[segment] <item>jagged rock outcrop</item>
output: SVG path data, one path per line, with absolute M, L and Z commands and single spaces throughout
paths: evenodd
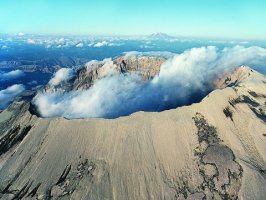
M 231 87 L 213 91 L 199 103 L 157 113 L 147 113 L 141 112 L 135 113 L 130 116 L 111 120 L 105 119 L 84 119 L 68 120 L 61 118 L 43 119 L 35 116 L 28 103 L 14 103 L 8 108 L 0 113 L 0 134 L 1 144 L 5 141 L 11 145 L 6 146 L 0 157 L 0 199 L 265 199 L 266 175 L 266 77 L 246 67 L 241 67 L 239 73 L 246 72 L 248 74 Z M 229 77 L 238 77 L 235 73 Z M 23 137 L 18 137 L 22 133 Z
M 157 57 L 127 57 L 124 56 L 116 58 L 114 61 L 109 60 L 100 62 L 90 62 L 84 67 L 77 71 L 77 75 L 71 79 L 56 86 L 46 85 L 42 91 L 43 92 L 52 92 L 56 91 L 65 92 L 73 90 L 85 90 L 89 88 L 93 85 L 95 81 L 105 77 L 110 74 L 131 73 L 136 73 L 142 77 L 144 81 L 147 80 L 152 79 L 155 75 L 159 73 L 161 64 L 165 62 L 165 58 Z

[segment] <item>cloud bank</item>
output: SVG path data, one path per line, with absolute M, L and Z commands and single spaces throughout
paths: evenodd
M 16 84 L 14 85 L 13 85 L 3 90 L 0 90 L 0 109 L 4 109 L 9 103 L 13 101 L 15 97 L 19 96 L 25 89 L 24 85 L 20 84 Z
M 7 72 L 5 73 L 0 71 L 0 81 L 8 80 L 13 79 L 15 79 L 23 76 L 26 74 L 21 70 L 12 70 L 14 71 Z
M 87 46 L 92 47 L 98 48 L 106 46 L 110 47 L 117 46 L 121 46 L 124 44 L 122 43 L 117 43 L 109 42 L 104 40 L 104 41 L 99 42 L 95 43 L 91 43 Z
M 114 118 L 131 114 L 137 111 L 160 111 L 190 104 L 199 100 L 207 94 L 211 89 L 211 82 L 221 73 L 230 70 L 241 65 L 248 65 L 252 67 L 266 67 L 266 49 L 255 47 L 246 48 L 239 46 L 220 50 L 212 46 L 207 47 L 195 48 L 186 51 L 167 60 L 161 67 L 160 73 L 152 80 L 148 82 L 143 82 L 137 74 L 111 74 L 102 79 L 98 80 L 91 88 L 85 91 L 73 91 L 62 94 L 57 92 L 53 93 L 45 93 L 37 95 L 33 100 L 33 104 L 35 104 L 40 114 L 44 117 L 56 117 L 60 116 L 68 118 L 86 118 L 93 117 Z

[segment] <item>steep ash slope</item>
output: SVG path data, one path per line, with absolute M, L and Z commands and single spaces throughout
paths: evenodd
M 205 199 L 264 199 L 266 195 L 266 118 L 266 77 L 246 67 L 241 67 L 231 75 L 227 75 L 216 84 L 223 89 L 213 91 L 199 103 L 159 113 L 149 113 L 139 112 L 130 116 L 111 120 L 103 119 L 90 119 L 68 120 L 61 118 L 42 119 L 31 114 L 29 104 L 21 102 L 12 104 L 9 108 L 0 113 L 0 142 L 1 148 L 0 171 L 0 199 Z M 224 87 L 232 82 L 234 87 Z

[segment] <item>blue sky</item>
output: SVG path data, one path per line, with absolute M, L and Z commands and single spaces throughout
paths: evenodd
M 49 34 L 83 34 L 118 35 L 143 35 L 150 34 L 154 32 L 164 32 L 171 35 L 182 36 L 214 37 L 231 38 L 266 39 L 266 0 L 0 0 L 0 33 L 15 33 L 19 32 Z

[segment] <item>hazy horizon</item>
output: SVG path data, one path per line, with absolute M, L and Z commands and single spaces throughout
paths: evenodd
M 4 32 L 0 32 L 0 36 L 10 36 L 25 37 L 29 36 L 38 37 L 67 37 L 72 38 L 70 37 L 84 38 L 88 38 L 93 37 L 97 39 L 98 38 L 106 38 L 137 39 L 142 39 L 144 38 L 149 39 L 148 37 L 154 34 L 160 33 L 165 34 L 168 36 L 173 37 L 173 39 L 178 39 L 197 40 L 206 40 L 227 41 L 227 42 L 234 41 L 260 41 L 265 42 L 266 38 L 250 38 L 232 37 L 212 36 L 196 36 L 190 35 L 192 36 L 186 35 L 172 35 L 165 32 L 155 32 L 147 34 L 138 34 L 140 35 L 134 34 L 95 34 L 89 33 L 85 34 L 83 33 L 79 34 L 61 33 L 37 33 L 25 32 L 19 31 L 21 32 L 14 32 L 10 33 Z
M 133 1 L 111 0 L 87 1 L 83 0 L 77 1 L 73 1 L 67 0 L 63 1 L 41 0 L 37 1 L 31 0 L 3 0 L 0 4 L 0 33 L 9 34 L 13 34 L 21 32 L 33 34 L 56 35 L 91 35 L 112 36 L 116 35 L 123 36 L 148 35 L 157 32 L 161 32 L 178 37 L 223 38 L 252 39 L 266 40 L 266 30 L 264 10 L 266 7 L 266 2 L 261 0 L 237 0 L 233 1 L 227 0 L 203 0 L 199 1 L 193 0 L 182 0 L 176 1 L 172 0 L 158 1 L 153 1 L 149 0 L 143 1 L 137 0 Z

